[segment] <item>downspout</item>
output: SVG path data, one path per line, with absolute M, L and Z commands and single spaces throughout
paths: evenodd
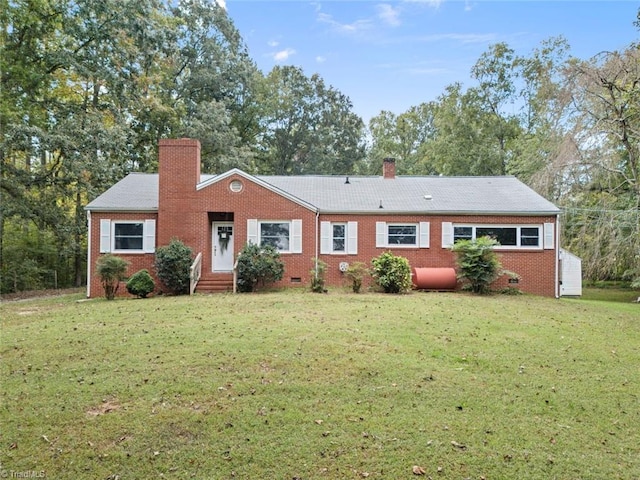
M 91 285 L 91 268 L 92 260 L 91 262 L 92 234 L 92 230 L 91 213 L 88 209 L 87 213 L 88 229 L 88 236 L 87 240 L 88 244 L 87 253 L 87 278 L 86 297 L 90 299 L 91 293 L 90 287 Z
M 560 260 L 560 215 L 559 212 L 556 216 L 555 237 L 555 284 L 555 299 L 560 298 L 559 270 Z
M 319 257 L 318 259 L 319 251 L 319 233 L 318 229 L 319 223 L 319 210 L 316 211 L 315 228 L 315 266 L 314 271 L 315 279 L 317 282 L 318 274 L 318 267 Z

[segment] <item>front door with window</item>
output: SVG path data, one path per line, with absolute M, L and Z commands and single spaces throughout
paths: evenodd
M 230 272 L 233 270 L 234 256 L 233 223 L 227 222 L 214 222 L 212 230 L 213 241 L 212 242 L 213 247 L 212 258 L 212 271 L 217 272 Z

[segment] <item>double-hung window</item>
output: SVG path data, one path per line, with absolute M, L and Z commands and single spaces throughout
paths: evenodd
M 540 247 L 540 227 L 521 227 L 520 232 L 520 243 L 522 247 L 532 246 L 533 247 Z
M 417 246 L 417 225 L 413 224 L 409 225 L 395 224 L 387 224 L 387 245 Z
M 321 236 L 320 251 L 321 254 L 342 254 L 353 255 L 357 254 L 358 248 L 358 223 L 354 221 L 342 222 L 320 221 L 320 238 Z
M 260 245 L 265 246 L 270 245 L 276 248 L 276 250 L 286 252 L 290 251 L 290 222 L 260 222 Z
M 302 220 L 297 219 L 291 220 L 269 220 L 247 219 L 247 241 L 259 245 L 264 246 L 271 245 L 277 250 L 282 253 L 302 253 Z
M 332 251 L 336 253 L 342 253 L 346 252 L 346 246 L 347 240 L 346 235 L 347 225 L 344 223 L 337 223 L 332 225 Z
M 150 219 L 137 221 L 100 219 L 100 253 L 153 253 L 155 250 L 155 219 Z
M 409 223 L 396 223 L 376 222 L 376 247 L 408 247 L 429 248 L 430 238 L 430 233 L 429 222 Z
M 113 222 L 113 231 L 114 251 L 138 250 L 143 250 L 144 226 L 144 222 L 125 222 L 127 223 Z

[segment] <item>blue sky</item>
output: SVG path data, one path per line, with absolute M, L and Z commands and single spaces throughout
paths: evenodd
M 337 0 L 311 2 L 295 0 L 225 0 L 227 11 L 249 47 L 250 55 L 265 74 L 276 65 L 294 65 L 302 68 L 307 76 L 318 73 L 324 80 L 350 98 L 355 112 L 367 121 L 384 109 L 399 115 L 412 106 L 436 99 L 449 84 L 456 82 L 471 87 L 470 68 L 492 43 L 507 42 L 519 55 L 528 55 L 546 38 L 562 35 L 569 41 L 572 56 L 587 59 L 604 50 L 619 50 L 640 39 L 640 31 L 633 25 L 640 3 L 636 1 L 563 1 L 413 0 L 409 1 Z

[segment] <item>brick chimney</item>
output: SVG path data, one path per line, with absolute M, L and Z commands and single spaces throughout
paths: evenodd
M 162 195 L 173 191 L 179 195 L 186 192 L 195 191 L 196 186 L 200 181 L 200 145 L 199 141 L 194 139 L 183 138 L 181 139 L 161 139 L 159 142 L 159 152 L 158 165 L 160 194 Z
M 158 218 L 159 225 L 157 239 L 158 245 L 167 245 L 173 237 L 183 238 L 189 227 L 193 200 L 196 196 L 196 186 L 200 181 L 201 168 L 200 163 L 200 141 L 193 139 L 184 138 L 180 139 L 160 139 L 159 144 L 158 169 L 159 179 Z M 186 244 L 188 239 L 184 238 Z
M 395 159 L 391 158 L 385 158 L 383 161 L 383 178 L 386 179 L 394 179 L 395 177 Z

